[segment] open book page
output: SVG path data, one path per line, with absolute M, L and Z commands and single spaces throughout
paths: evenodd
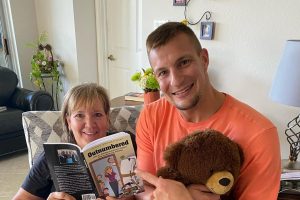
M 45 154 L 50 172 L 55 186 L 56 190 L 65 192 L 73 196 L 78 200 L 92 199 L 96 199 L 98 195 L 89 173 L 88 169 L 87 169 L 83 158 L 81 154 L 80 149 L 77 145 L 68 143 L 45 143 L 44 146 Z
M 130 135 L 124 132 L 120 132 L 94 141 L 85 146 L 82 151 L 90 171 L 98 192 L 102 196 L 114 196 L 118 198 L 134 195 L 135 194 L 144 191 L 142 179 L 135 175 L 134 170 L 136 167 L 136 156 L 133 147 Z

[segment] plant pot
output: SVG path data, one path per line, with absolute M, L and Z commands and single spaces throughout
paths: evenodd
M 154 91 L 156 92 L 148 92 L 144 94 L 144 104 L 146 105 L 155 101 L 159 99 L 160 97 L 160 92 L 158 91 Z

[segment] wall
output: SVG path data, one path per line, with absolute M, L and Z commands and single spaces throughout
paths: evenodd
M 30 89 L 36 89 L 30 81 L 29 76 L 31 69 L 30 61 L 32 56 L 33 50 L 26 47 L 26 44 L 36 41 L 39 34 L 45 31 L 48 33 L 48 42 L 52 45 L 54 55 L 62 60 L 64 64 L 62 72 L 63 91 L 59 97 L 60 103 L 66 91 L 72 86 L 82 82 L 98 82 L 97 73 L 96 29 L 95 22 L 95 0 L 87 0 L 83 1 L 77 0 L 63 0 L 65 1 L 55 0 L 48 1 L 32 0 L 23 1 L 15 0 L 10 0 L 17 50 L 20 64 L 21 78 L 24 87 Z
M 35 9 L 34 0 L 19 1 L 20 0 L 10 0 L 10 4 L 12 17 L 12 21 L 14 29 L 16 44 L 17 48 L 17 52 L 19 60 L 21 77 L 19 81 L 22 81 L 24 88 L 33 89 L 33 85 L 29 79 L 29 76 L 31 68 L 30 61 L 33 51 L 25 45 L 36 40 L 38 34 L 37 27 L 36 14 Z
M 229 93 L 252 106 L 270 119 L 278 128 L 281 145 L 282 156 L 287 159 L 289 152 L 289 147 L 284 132 L 287 122 L 296 116 L 299 112 L 299 108 L 291 107 L 275 103 L 268 97 L 272 82 L 272 79 L 275 74 L 286 40 L 291 39 L 299 39 L 300 29 L 299 23 L 300 19 L 300 14 L 298 10 L 300 6 L 300 1 L 296 0 L 275 0 L 271 2 L 266 0 L 241 1 L 233 0 L 221 1 L 223 0 L 191 0 L 188 10 L 188 18 L 197 21 L 207 9 L 212 12 L 212 21 L 216 22 L 215 36 L 214 40 L 210 41 L 201 40 L 202 46 L 208 49 L 210 57 L 209 73 L 212 81 L 216 88 L 221 91 Z M 167 1 L 155 0 L 145 0 L 143 3 L 143 40 L 145 41 L 147 36 L 153 29 L 153 20 L 160 20 L 181 21 L 184 17 L 184 7 L 172 6 L 172 0 Z M 200 25 L 192 26 L 198 37 Z M 144 62 L 148 64 L 145 51 L 144 53 Z
M 88 0 L 84 1 L 76 0 L 67 0 L 61 1 L 59 0 L 43 1 L 36 0 L 36 9 L 38 25 L 38 32 L 47 31 L 49 36 L 49 43 L 52 44 L 55 55 L 61 58 L 64 63 L 63 72 L 64 75 L 63 80 L 64 90 L 63 94 L 72 86 L 82 82 L 97 82 L 97 62 L 96 39 L 95 12 L 94 0 Z M 60 101 L 61 101 L 63 95 L 60 95 Z
M 96 23 L 95 8 L 95 4 L 94 0 L 83 1 L 81 0 L 74 0 L 74 16 L 76 39 L 78 62 L 79 82 L 98 82 L 97 58 L 96 33 Z
M 73 4 L 73 0 L 67 0 L 61 1 L 57 0 L 47 1 L 42 1 L 36 0 L 36 14 L 37 18 L 38 30 L 39 34 L 45 31 L 48 33 L 48 41 L 52 46 L 54 55 L 60 58 L 64 63 L 63 72 L 64 76 L 62 78 L 63 83 L 65 92 L 69 87 L 69 85 L 75 84 L 78 80 L 78 70 L 77 53 L 76 40 L 74 18 Z

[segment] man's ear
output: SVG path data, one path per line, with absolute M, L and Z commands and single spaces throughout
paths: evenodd
M 201 60 L 206 67 L 207 68 L 208 68 L 209 62 L 209 57 L 207 49 L 203 48 L 201 48 L 203 49 L 199 52 Z
M 174 169 L 178 169 L 177 168 L 178 161 L 181 155 L 182 149 L 184 148 L 184 144 L 180 143 L 175 143 L 177 144 L 172 144 L 167 147 L 164 153 L 164 159 L 169 167 Z

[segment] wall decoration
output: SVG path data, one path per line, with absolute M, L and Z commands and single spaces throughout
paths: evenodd
M 186 0 L 173 0 L 173 6 L 185 6 L 186 4 Z
M 207 21 L 205 22 L 201 22 L 200 29 L 200 39 L 207 40 L 211 40 L 213 39 L 214 31 L 214 22 L 211 22 Z

